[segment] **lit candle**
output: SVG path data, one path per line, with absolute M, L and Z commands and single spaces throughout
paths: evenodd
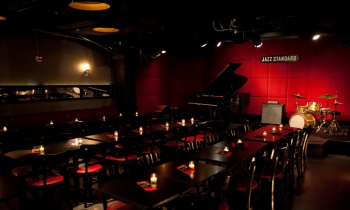
M 105 115 L 104 117 L 103 115 L 103 121 L 107 120 L 106 119 Z
M 3 128 L 4 133 L 5 132 L 7 131 L 7 127 L 5 125 Z
M 83 143 L 81 142 L 83 142 L 81 138 L 78 138 L 78 143 L 81 144 Z
M 195 165 L 194 166 L 194 161 L 190 161 L 189 164 L 189 168 L 194 169 Z
M 195 123 L 194 122 L 194 118 L 191 118 L 191 124 Z
M 78 118 L 75 118 L 75 122 L 78 122 Z
M 16 95 L 18 95 L 18 93 L 20 92 L 16 91 Z
M 281 125 L 278 127 L 283 128 L 283 124 L 279 124 Z
M 143 132 L 143 129 L 140 125 L 139 132 L 141 136 Z
M 44 147 L 41 145 L 39 149 L 40 154 L 43 154 L 44 152 Z
M 185 119 L 182 119 L 182 126 L 185 126 Z
M 53 121 L 50 121 L 50 125 L 53 125 Z
M 240 139 L 239 138 L 237 142 L 238 144 L 242 143 L 242 140 Z
M 274 126 L 272 129 L 273 134 L 276 130 L 276 128 Z
M 228 152 L 229 151 L 228 147 L 224 147 L 224 151 Z
M 152 173 L 150 179 L 151 184 L 156 184 L 157 182 L 157 174 L 156 173 Z
M 118 137 L 118 131 L 114 131 L 114 136 L 117 137 Z
M 122 114 L 122 113 L 120 113 L 119 115 L 121 118 Z
M 45 91 L 46 95 L 48 92 L 46 88 Z
M 165 124 L 166 127 L 169 127 L 169 123 L 167 121 Z
M 33 95 L 35 91 L 35 90 L 33 88 L 32 93 Z
M 267 132 L 265 130 L 263 133 L 263 136 L 267 136 Z
M 138 112 L 137 113 L 136 111 L 135 116 L 138 116 Z

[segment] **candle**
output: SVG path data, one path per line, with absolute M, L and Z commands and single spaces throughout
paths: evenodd
M 267 132 L 265 130 L 263 133 L 263 136 L 267 136 Z
M 242 140 L 240 139 L 239 138 L 237 142 L 238 144 L 242 143 Z
M 156 173 L 152 173 L 150 179 L 151 184 L 156 184 L 157 182 L 157 174 Z
M 114 131 L 114 136 L 117 137 L 118 137 L 118 131 Z
M 165 124 L 166 127 L 169 127 L 169 123 L 167 121 Z
M 224 151 L 228 152 L 229 150 L 227 146 L 226 148 L 225 146 Z
M 106 119 L 105 115 L 104 117 L 103 115 L 103 121 L 107 120 Z
M 5 132 L 7 131 L 7 127 L 5 125 L 3 128 L 4 133 Z
M 191 124 L 195 123 L 194 122 L 194 118 L 191 118 Z
M 40 154 L 43 154 L 44 152 L 44 147 L 41 145 L 39 149 Z
M 138 112 L 137 113 L 136 111 L 135 116 L 138 116 Z
M 121 118 L 122 114 L 122 113 L 120 113 L 119 115 Z
M 32 91 L 32 94 L 36 93 L 35 92 L 34 88 Z
M 53 125 L 53 121 L 50 121 L 50 125 Z
M 75 118 L 75 122 L 78 122 L 78 118 Z
M 143 129 L 140 125 L 139 132 L 141 136 L 143 132 Z
M 276 130 L 276 128 L 274 126 L 272 129 L 273 134 Z
M 194 169 L 195 165 L 194 166 L 194 161 L 190 161 L 189 164 L 189 168 Z
M 48 92 L 46 88 L 45 91 L 46 95 Z
M 283 124 L 279 124 L 281 125 L 278 127 L 283 128 Z
M 81 138 L 78 138 L 78 143 L 81 144 L 83 143 L 81 142 L 83 142 Z
M 185 119 L 182 119 L 182 126 L 185 126 Z
M 18 93 L 20 92 L 16 91 L 16 95 L 18 95 Z

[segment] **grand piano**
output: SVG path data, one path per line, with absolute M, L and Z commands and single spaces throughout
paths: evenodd
M 246 83 L 248 79 L 247 77 L 239 75 L 235 73 L 236 69 L 242 64 L 240 63 L 230 63 L 220 72 L 214 80 L 206 87 L 202 93 L 198 94 L 191 94 L 190 99 L 187 103 L 187 108 L 192 108 L 194 112 L 207 112 L 213 118 L 221 118 L 224 116 L 228 116 L 232 113 L 236 113 L 240 117 L 242 114 L 242 108 L 245 106 L 249 106 L 250 102 L 250 93 L 236 93 L 236 91 Z

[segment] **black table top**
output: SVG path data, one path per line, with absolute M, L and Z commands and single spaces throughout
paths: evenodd
M 262 127 L 254 131 L 251 131 L 239 136 L 239 138 L 248 140 L 255 141 L 265 142 L 274 143 L 278 141 L 283 139 L 288 135 L 300 129 L 286 126 L 280 129 L 279 126 L 273 125 L 268 125 L 263 127 Z M 273 134 L 272 129 L 274 126 L 276 130 Z M 266 131 L 267 135 L 265 136 L 263 136 L 263 132 Z
M 54 154 L 60 152 L 61 152 L 69 148 L 72 152 L 73 151 L 79 150 L 81 145 L 92 145 L 99 144 L 102 142 L 93 140 L 86 139 L 82 138 L 82 142 L 80 145 L 77 138 L 74 139 L 71 139 L 67 141 L 63 142 L 57 142 L 48 144 L 44 146 L 44 150 L 45 154 Z M 36 156 L 41 154 L 33 153 L 31 149 L 27 149 L 25 150 L 15 150 L 4 154 L 4 156 L 11 158 L 15 160 L 26 161 L 30 161 L 36 158 Z M 32 149 L 37 149 L 41 146 L 36 146 Z
M 17 196 L 21 193 L 25 191 L 27 187 L 27 182 L 24 180 L 16 177 L 6 176 L 0 176 L 0 202 L 5 201 L 9 199 L 13 198 Z
M 123 177 L 116 179 L 103 183 L 97 183 L 92 186 L 92 190 L 105 196 L 116 199 L 120 201 L 136 207 L 142 209 L 153 209 L 162 205 L 178 197 L 182 193 L 187 192 L 193 189 L 192 185 L 187 183 L 177 181 L 163 177 L 158 177 L 157 184 L 157 190 L 148 192 L 138 185 L 136 182 L 145 181 L 150 181 L 150 174 L 143 176 L 139 176 L 139 178 Z
M 159 176 L 164 177 L 178 181 L 188 183 L 194 185 L 198 185 L 210 178 L 225 171 L 225 167 L 210 165 L 203 163 L 195 162 L 195 167 L 194 169 L 195 171 L 189 174 L 187 174 L 183 172 L 176 168 L 184 164 L 188 166 L 189 162 L 190 161 L 186 161 L 176 160 L 175 161 L 171 161 L 157 166 L 149 170 L 147 170 L 148 174 L 152 173 L 156 173 L 158 177 Z
M 223 141 L 218 143 L 213 146 L 208 147 L 204 148 L 201 150 L 196 152 L 191 156 L 193 159 L 207 161 L 222 163 L 230 165 L 236 165 L 240 163 L 248 158 L 253 156 L 255 154 L 260 150 L 266 147 L 269 144 L 267 144 L 263 142 L 248 142 L 248 147 L 246 148 L 231 147 L 231 143 L 228 139 Z M 223 149 L 225 146 L 229 147 L 229 151 L 232 152 L 231 156 L 227 157 L 223 155 L 217 154 L 216 153 L 219 149 Z M 244 139 L 243 142 L 245 142 Z

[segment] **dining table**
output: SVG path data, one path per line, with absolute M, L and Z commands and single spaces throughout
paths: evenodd
M 238 143 L 233 141 L 227 140 L 222 141 L 217 143 L 211 146 L 206 147 L 192 154 L 190 158 L 197 160 L 200 160 L 208 162 L 212 162 L 216 163 L 230 167 L 235 167 L 250 157 L 254 156 L 257 153 L 269 145 L 265 142 L 257 142 L 242 140 L 242 144 L 236 144 Z
M 194 189 L 190 183 L 182 182 L 164 177 L 161 176 L 157 177 L 156 184 L 150 184 L 150 174 L 137 174 L 133 176 L 122 177 L 105 182 L 101 183 L 97 183 L 92 185 L 92 190 L 96 193 L 101 194 L 104 210 L 108 209 L 107 208 L 107 198 L 113 198 L 117 200 L 133 206 L 140 209 L 147 210 L 159 208 L 163 205 L 179 197 L 182 193 L 186 193 Z M 139 184 L 144 184 L 148 187 L 143 187 Z
M 275 143 L 283 139 L 287 136 L 299 130 L 299 128 L 297 128 L 286 126 L 267 125 L 267 126 L 262 127 L 253 131 L 248 132 L 244 134 L 238 136 L 238 138 L 251 141 L 257 141 L 262 142 Z
M 167 162 L 147 170 L 142 173 L 155 173 L 159 176 L 190 184 L 194 186 L 198 186 L 211 178 L 219 175 L 226 171 L 226 168 L 221 166 L 213 165 L 192 161 L 191 164 L 193 164 L 193 169 L 190 168 L 190 160 L 172 160 L 174 161 Z

